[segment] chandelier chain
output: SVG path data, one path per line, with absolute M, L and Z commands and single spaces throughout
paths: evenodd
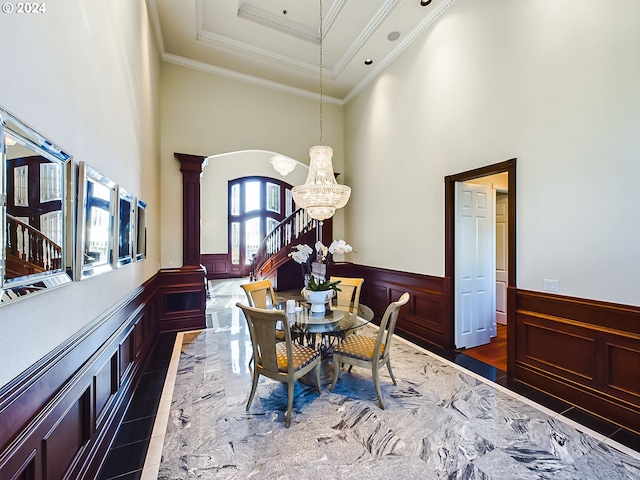
M 323 15 L 322 0 L 320 0 L 320 23 L 319 27 L 320 53 L 319 59 L 320 69 L 320 141 L 319 145 L 323 145 L 323 122 L 322 124 L 323 116 Z

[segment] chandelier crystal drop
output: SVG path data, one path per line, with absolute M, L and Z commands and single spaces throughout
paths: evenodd
M 322 0 L 320 0 L 320 23 L 319 27 L 320 55 L 320 145 L 309 148 L 310 162 L 308 176 L 304 185 L 293 187 L 292 192 L 293 198 L 297 206 L 305 209 L 312 218 L 321 221 L 332 217 L 337 209 L 344 207 L 349 199 L 351 191 L 350 187 L 336 183 L 332 163 L 333 151 L 331 147 L 322 145 L 322 129 L 323 79 L 322 75 L 323 67 L 322 46 L 323 34 L 322 11 Z
M 285 176 L 290 173 L 294 170 L 296 165 L 296 161 L 292 158 L 277 154 L 270 158 L 270 162 L 276 171 L 283 176 Z

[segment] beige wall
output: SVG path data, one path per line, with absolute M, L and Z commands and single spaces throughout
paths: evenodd
M 149 27 L 144 0 L 118 0 L 110 2 L 88 2 L 84 0 L 58 0 L 52 4 L 47 3 L 47 13 L 36 15 L 0 14 L 0 39 L 5 47 L 3 57 L 4 67 L 0 76 L 0 104 L 74 156 L 74 165 L 83 160 L 148 203 L 148 256 L 146 260 L 102 275 L 0 306 L 0 386 L 6 383 L 119 301 L 156 272 L 160 258 L 158 174 L 159 142 L 159 58 Z
M 442 17 L 360 94 L 345 106 L 345 137 L 346 175 L 354 193 L 345 211 L 347 235 L 357 251 L 351 258 L 356 263 L 439 276 L 444 275 L 444 176 L 517 157 L 517 286 L 524 289 L 542 290 L 543 279 L 558 279 L 561 294 L 640 305 L 640 228 L 635 191 L 640 178 L 640 3 L 635 0 L 598 1 L 506 0 L 457 0 Z
M 319 105 L 318 101 L 228 79 L 164 62 L 161 67 L 162 171 L 161 178 L 162 200 L 162 267 L 182 266 L 182 178 L 174 152 L 196 154 L 206 156 L 248 150 L 263 150 L 279 152 L 308 165 L 310 147 L 319 143 Z M 203 173 L 203 183 L 208 192 L 203 193 L 203 202 L 207 204 L 202 213 L 206 246 L 205 253 L 223 253 L 227 252 L 226 181 L 232 176 L 245 171 L 249 174 L 259 174 L 255 159 L 248 160 L 257 167 L 252 173 L 249 166 L 236 166 L 231 163 L 247 161 L 235 156 L 213 160 Z M 334 170 L 343 173 L 343 107 L 325 102 L 323 110 L 323 141 L 334 148 Z M 214 195 L 209 189 L 211 184 L 224 185 L 224 191 L 217 190 L 213 199 L 204 195 Z M 264 172 L 273 172 L 267 158 L 264 158 Z M 299 175 L 303 169 L 298 167 L 292 175 Z M 334 222 L 340 226 L 340 216 Z M 281 178 L 273 170 L 274 177 Z

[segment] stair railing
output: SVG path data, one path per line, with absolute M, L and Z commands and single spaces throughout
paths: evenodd
M 8 220 L 7 245 L 7 254 L 12 255 L 18 259 L 38 267 L 40 271 L 46 271 L 59 269 L 62 263 L 62 247 L 54 242 L 38 230 L 10 215 L 7 215 Z
M 280 252 L 295 243 L 299 237 L 311 231 L 317 227 L 317 221 L 311 218 L 305 209 L 300 208 L 278 224 L 272 231 L 268 233 L 262 241 L 253 259 L 251 269 L 253 278 L 257 278 L 266 264 L 275 256 Z

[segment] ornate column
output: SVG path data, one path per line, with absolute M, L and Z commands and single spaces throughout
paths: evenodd
M 175 153 L 173 154 L 180 163 L 183 181 L 183 266 L 179 268 L 162 269 L 159 273 L 158 286 L 158 311 L 156 316 L 160 331 L 182 331 L 202 328 L 206 327 L 206 286 L 205 269 L 200 263 L 200 177 L 205 156 Z
M 183 175 L 183 266 L 196 266 L 200 267 L 200 248 L 201 244 L 200 225 L 201 208 L 200 203 L 200 176 L 202 172 L 202 166 L 206 157 L 198 155 L 175 153 L 173 154 L 180 163 L 180 169 Z

